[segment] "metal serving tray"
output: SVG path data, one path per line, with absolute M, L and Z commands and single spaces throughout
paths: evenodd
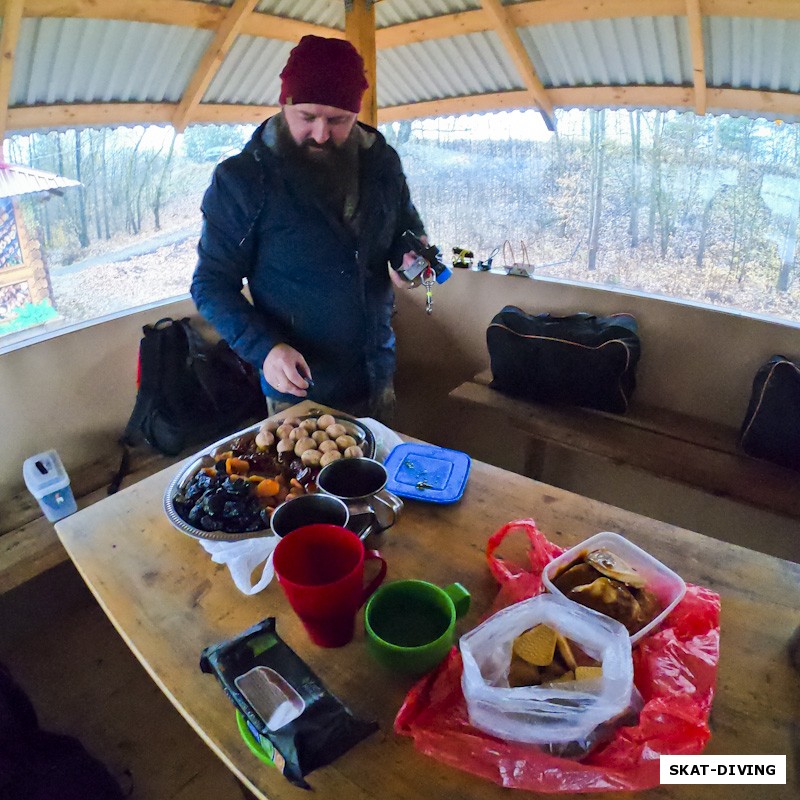
M 190 524 L 181 518 L 174 506 L 174 499 L 179 492 L 184 489 L 200 469 L 214 466 L 218 455 L 231 449 L 233 442 L 241 438 L 255 439 L 264 420 L 214 443 L 195 455 L 184 469 L 178 472 L 168 486 L 163 496 L 163 509 L 170 523 L 178 530 L 196 539 L 215 541 L 241 541 L 245 539 L 272 536 L 272 531 L 267 527 L 252 532 L 234 533 L 222 531 L 205 531 Z M 348 433 L 355 438 L 366 457 L 373 458 L 377 449 L 372 431 L 356 419 L 334 415 L 335 421 L 345 427 Z M 299 417 L 284 417 L 302 420 L 319 417 L 328 412 L 320 411 Z

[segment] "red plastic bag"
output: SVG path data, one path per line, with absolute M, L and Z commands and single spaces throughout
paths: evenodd
M 686 595 L 656 632 L 640 641 L 633 651 L 634 681 L 645 702 L 637 726 L 619 728 L 608 742 L 580 762 L 547 755 L 533 745 L 500 740 L 471 726 L 461 688 L 461 655 L 456 647 L 437 670 L 420 680 L 410 691 L 395 720 L 395 732 L 413 737 L 417 749 L 441 762 L 494 781 L 501 786 L 539 792 L 587 792 L 649 789 L 659 784 L 661 754 L 700 754 L 710 736 L 708 722 L 714 691 L 719 653 L 719 595 L 704 588 L 687 584 Z M 520 520 L 506 524 L 489 539 L 486 552 L 489 569 L 502 586 L 491 612 L 543 592 L 541 573 L 547 562 L 564 551 L 540 534 L 533 520 Z M 511 564 L 493 554 L 505 537 L 516 530 L 525 533 L 529 540 L 529 568 Z

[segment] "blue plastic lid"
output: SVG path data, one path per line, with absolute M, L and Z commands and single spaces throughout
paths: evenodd
M 407 498 L 439 503 L 451 503 L 460 499 L 463 494 L 471 464 L 471 459 L 467 454 L 460 451 L 424 444 L 404 443 L 395 447 L 387 458 L 384 465 L 388 474 L 387 489 L 397 495 Z

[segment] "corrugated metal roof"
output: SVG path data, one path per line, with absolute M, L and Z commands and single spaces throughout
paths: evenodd
M 376 27 L 380 28 L 413 21 L 480 8 L 480 3 L 475 0 L 382 0 L 375 7 Z
M 379 51 L 377 59 L 378 107 L 397 105 L 427 100 L 523 88 L 515 68 L 506 50 L 494 32 L 484 32 L 411 44 Z
M 178 102 L 203 53 L 213 37 L 213 32 L 193 28 L 136 22 L 50 18 L 26 19 L 22 20 L 10 95 L 10 105 L 104 102 Z
M 340 0 L 261 0 L 256 7 L 257 11 L 334 28 L 341 30 L 344 28 L 345 15 L 344 2 Z
M 33 168 L 3 163 L 0 162 L 0 198 L 12 197 L 41 192 L 48 192 L 68 187 L 81 185 L 78 181 Z
M 547 87 L 554 86 L 654 84 L 667 85 L 691 84 L 692 80 L 691 54 L 688 48 L 688 24 L 686 18 L 662 16 L 612 19 L 550 24 L 519 29 L 520 36 L 542 83 Z
M 10 92 L 10 107 L 81 103 L 135 102 L 178 103 L 213 36 L 213 31 L 185 26 L 85 18 L 26 18 L 22 20 Z M 692 71 L 688 22 L 685 16 L 640 16 L 547 24 L 519 29 L 520 37 L 545 87 L 657 85 L 692 87 Z M 505 48 L 493 30 L 399 46 L 378 52 L 378 107 L 521 89 L 523 82 Z M 726 87 L 800 93 L 800 62 L 793 43 L 800 38 L 800 20 L 703 17 L 707 86 Z M 206 103 L 275 104 L 279 93 L 278 76 L 292 46 L 289 42 L 242 35 L 237 38 L 202 100 Z M 380 28 L 480 8 L 480 0 L 384 0 L 376 5 L 376 23 Z M 259 0 L 256 11 L 338 29 L 344 26 L 344 0 Z M 211 5 L 230 6 L 234 0 L 193 0 Z
M 712 17 L 705 21 L 706 70 L 708 83 L 712 85 L 729 85 L 735 88 L 752 88 L 775 91 L 786 91 L 797 93 L 800 89 L 800 60 L 796 43 L 800 40 L 800 21 L 753 18 L 736 18 Z
M 206 91 L 203 101 L 209 103 L 238 103 L 252 105 L 266 105 L 277 104 L 280 88 L 279 75 L 287 59 L 293 44 L 289 42 L 270 40 L 249 36 L 240 36 L 232 47 L 222 65 Z

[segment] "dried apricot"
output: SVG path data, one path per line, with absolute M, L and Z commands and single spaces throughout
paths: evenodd
M 230 475 L 234 474 L 241 475 L 245 475 L 249 472 L 250 464 L 245 460 L 233 457 L 226 459 L 226 472 Z
M 260 497 L 271 497 L 277 495 L 281 488 L 279 483 L 273 479 L 264 479 L 256 486 L 256 494 Z

